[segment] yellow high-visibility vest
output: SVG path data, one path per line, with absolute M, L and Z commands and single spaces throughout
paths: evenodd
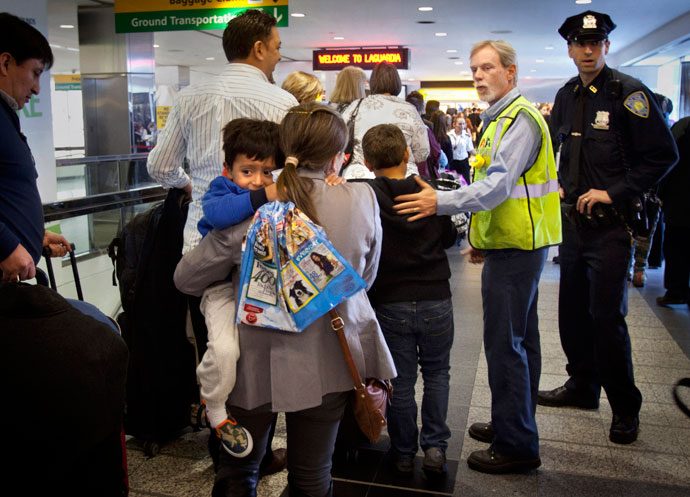
M 473 247 L 481 249 L 501 249 L 510 248 L 526 250 L 533 250 L 546 246 L 558 244 L 562 242 L 560 204 L 557 175 L 551 141 L 547 125 L 538 111 L 528 100 L 521 96 L 511 103 L 493 120 L 489 123 L 477 149 L 477 153 L 481 166 L 474 169 L 474 181 L 480 181 L 487 177 L 487 171 L 506 131 L 520 112 L 527 112 L 539 123 L 541 132 L 541 146 L 536 160 L 527 171 L 522 174 L 506 200 L 490 211 L 480 211 L 472 215 L 468 240 Z

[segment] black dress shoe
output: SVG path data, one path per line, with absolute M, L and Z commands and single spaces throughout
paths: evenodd
M 287 452 L 285 448 L 279 448 L 273 450 L 273 457 L 270 463 L 265 466 L 260 466 L 259 473 L 260 477 L 267 476 L 281 471 L 286 468 L 287 462 Z
M 473 423 L 468 430 L 470 437 L 481 442 L 488 443 L 492 443 L 494 436 L 494 431 L 491 423 Z
M 667 292 L 664 296 L 656 298 L 656 302 L 658 306 L 666 307 L 670 305 L 681 305 L 689 303 L 687 298 L 670 296 L 669 296 Z
M 480 472 L 494 474 L 517 473 L 521 473 L 538 468 L 541 464 L 540 458 L 529 459 L 515 458 L 501 455 L 490 448 L 485 450 L 477 451 L 472 452 L 468 458 L 467 463 L 470 468 Z
M 639 420 L 638 416 L 619 416 L 615 414 L 613 416 L 609 437 L 612 442 L 619 444 L 629 444 L 633 442 L 637 439 L 639 428 Z
M 588 400 L 583 398 L 564 386 L 548 391 L 538 391 L 538 397 L 537 404 L 544 406 L 555 407 L 576 407 L 584 409 L 596 409 L 600 406 L 598 400 Z

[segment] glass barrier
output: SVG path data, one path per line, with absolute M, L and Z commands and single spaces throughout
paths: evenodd
M 117 234 L 120 228 L 136 214 L 148 208 L 152 203 L 165 197 L 165 192 L 148 174 L 146 167 L 148 153 L 82 157 L 63 157 L 56 160 L 57 170 L 57 203 L 44 205 L 44 213 L 47 227 L 58 226 L 57 230 L 61 232 L 76 246 L 76 250 L 80 257 L 101 252 Z M 61 150 L 62 153 L 68 152 L 77 155 L 79 150 Z
M 44 205 L 44 217 L 46 224 L 46 228 L 62 233 L 70 242 L 75 244 L 75 250 L 79 258 L 102 253 L 124 225 L 137 214 L 146 210 L 155 203 L 163 200 L 168 192 L 160 186 L 150 186 L 137 188 L 111 193 L 106 193 L 66 200 Z
M 83 147 L 64 147 L 56 150 L 58 201 L 43 205 L 45 228 L 63 234 L 69 242 L 74 244 L 79 268 L 79 275 L 85 299 L 110 316 L 116 316 L 120 308 L 119 288 L 113 285 L 113 265 L 107 254 L 107 247 L 133 217 L 165 199 L 168 192 L 149 176 L 146 167 L 148 153 L 87 157 L 83 157 Z M 76 298 L 75 284 L 68 256 L 61 260 L 52 258 L 52 266 L 54 270 L 59 294 L 69 298 Z M 43 257 L 38 266 L 46 272 L 47 266 Z M 188 163 L 182 165 L 188 172 Z
M 102 194 L 130 190 L 157 184 L 147 173 L 146 164 L 148 153 L 138 153 L 136 154 L 84 157 L 61 158 L 56 160 L 57 170 L 57 199 L 61 201 Z

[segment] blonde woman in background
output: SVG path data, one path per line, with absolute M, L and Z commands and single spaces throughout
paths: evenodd
M 300 104 L 310 102 L 316 101 L 323 92 L 323 88 L 319 80 L 315 75 L 300 71 L 296 71 L 289 74 L 284 81 L 281 88 L 294 96 Z
M 365 84 L 367 80 L 365 71 L 360 68 L 353 66 L 347 66 L 341 70 L 336 79 L 336 84 L 331 96 L 329 106 L 340 113 L 352 102 L 366 96 Z

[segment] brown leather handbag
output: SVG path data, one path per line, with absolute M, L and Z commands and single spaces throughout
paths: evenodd
M 390 380 L 384 380 L 368 378 L 363 383 L 352 357 L 344 332 L 344 322 L 333 308 L 329 312 L 331 319 L 331 325 L 337 336 L 345 359 L 354 383 L 354 390 L 352 398 L 352 404 L 355 417 L 362 433 L 372 442 L 376 442 L 379 438 L 382 430 L 386 423 L 386 410 L 393 392 L 393 388 Z

